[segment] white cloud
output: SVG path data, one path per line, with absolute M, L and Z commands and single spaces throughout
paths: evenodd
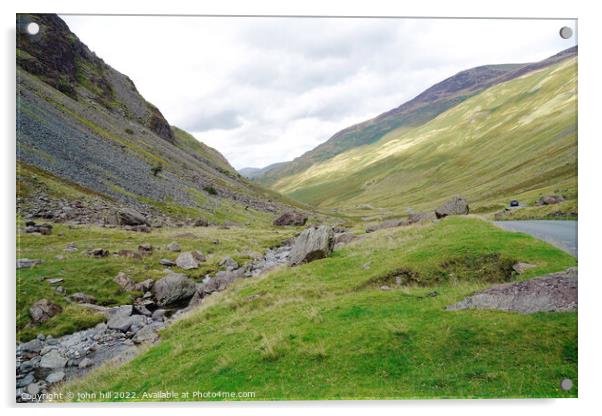
M 562 25 L 574 27 L 574 22 L 557 20 L 355 19 L 169 17 L 62 16 L 74 33 L 111 66 L 131 77 L 144 97 L 159 107 L 170 123 L 190 131 L 199 139 L 221 151 L 235 167 L 261 166 L 294 158 L 323 142 L 339 130 L 398 106 L 435 83 L 464 69 L 485 64 L 538 61 L 576 44 L 576 39 L 562 40 L 557 33 Z

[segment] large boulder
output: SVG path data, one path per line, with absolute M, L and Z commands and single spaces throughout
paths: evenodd
M 176 261 L 176 265 L 184 270 L 188 270 L 198 268 L 200 262 L 207 260 L 204 255 L 198 251 L 194 251 L 192 252 L 184 252 L 178 255 Z
M 450 215 L 467 215 L 469 212 L 469 206 L 467 200 L 459 196 L 455 196 L 446 202 L 440 207 L 435 210 L 435 214 L 438 219 L 446 217 Z
M 154 283 L 152 291 L 158 306 L 162 307 L 180 304 L 190 299 L 194 295 L 196 288 L 194 281 L 181 274 L 171 273 Z
M 550 205 L 559 203 L 565 201 L 565 198 L 561 195 L 548 195 L 539 199 L 537 205 Z
M 61 312 L 62 312 L 62 307 L 58 305 L 53 303 L 46 299 L 41 299 L 32 305 L 29 310 L 30 316 L 34 323 L 44 322 Z
M 145 225 L 149 226 L 150 225 L 146 218 L 139 212 L 134 209 L 130 208 L 123 208 L 117 212 L 117 220 L 120 225 L 127 225 L 132 226 Z
M 273 225 L 278 226 L 302 226 L 306 224 L 308 217 L 304 214 L 292 211 L 284 213 L 273 222 Z
M 289 265 L 292 266 L 313 261 L 319 259 L 324 258 L 330 255 L 334 246 L 334 232 L 331 226 L 322 225 L 308 228 L 301 233 L 296 239 L 291 250 L 289 261 Z

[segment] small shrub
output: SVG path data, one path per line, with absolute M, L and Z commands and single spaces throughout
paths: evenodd
M 163 169 L 163 167 L 161 163 L 158 163 L 158 164 L 154 166 L 151 169 L 151 173 L 152 171 L 153 176 L 157 176 Z
M 125 131 L 127 134 L 132 135 L 134 134 L 134 131 L 130 128 L 126 128 Z
M 211 195 L 217 195 L 218 193 L 216 189 L 212 186 L 211 185 L 207 185 L 203 187 L 203 190 L 210 194 Z

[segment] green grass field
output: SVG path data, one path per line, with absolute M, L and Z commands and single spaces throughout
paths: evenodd
M 560 380 L 567 377 L 577 381 L 577 313 L 538 313 L 528 315 L 498 311 L 474 310 L 448 312 L 443 308 L 495 282 L 518 278 L 508 272 L 508 265 L 518 260 L 538 265 L 519 278 L 525 279 L 576 265 L 575 258 L 549 245 L 523 234 L 505 232 L 480 219 L 454 217 L 433 224 L 381 230 L 334 253 L 332 257 L 294 268 L 283 267 L 259 278 L 239 281 L 226 291 L 210 297 L 199 308 L 162 332 L 160 342 L 121 367 L 106 365 L 88 376 L 58 388 L 65 393 L 113 391 L 132 392 L 131 400 L 149 400 L 143 394 L 161 391 L 189 392 L 198 391 L 254 392 L 256 400 L 460 398 L 471 397 L 577 397 L 577 386 L 566 393 L 559 388 Z M 402 275 L 404 284 L 386 291 L 379 287 L 393 275 Z

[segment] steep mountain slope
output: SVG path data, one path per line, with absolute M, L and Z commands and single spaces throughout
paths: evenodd
M 507 202 L 509 198 L 534 198 L 542 192 L 562 192 L 570 196 L 576 195 L 576 148 L 576 58 L 567 58 L 558 63 L 494 86 L 450 109 L 424 125 L 412 128 L 402 127 L 389 133 L 376 143 L 349 150 L 331 159 L 314 165 L 307 171 L 281 179 L 272 187 L 302 201 L 327 207 L 343 207 L 351 210 L 366 204 L 397 214 L 413 209 L 431 208 L 453 194 L 462 193 L 478 206 Z
M 324 143 L 290 162 L 285 162 L 274 168 L 267 168 L 256 180 L 261 183 L 271 185 L 284 177 L 300 173 L 308 169 L 314 164 L 330 159 L 347 150 L 377 141 L 385 134 L 397 128 L 404 127 L 415 127 L 425 123 L 458 104 L 491 86 L 517 77 L 576 55 L 577 47 L 564 50 L 558 54 L 539 62 L 524 64 L 507 64 L 482 66 L 463 71 L 429 88 L 411 100 L 396 108 L 382 114 L 374 118 L 345 129 L 337 133 Z
M 139 94 L 131 80 L 106 64 L 85 46 L 57 15 L 18 15 L 19 21 L 36 21 L 40 26 L 40 33 L 34 36 L 19 34 L 17 42 L 17 151 L 20 207 L 25 213 L 59 219 L 71 219 L 81 204 L 88 208 L 83 221 L 110 222 L 114 210 L 120 206 L 133 206 L 150 217 L 168 218 L 203 217 L 217 221 L 248 221 L 255 211 L 248 208 L 271 212 L 280 210 L 284 200 L 271 191 L 264 190 L 241 177 L 217 151 L 201 143 L 185 132 L 169 125 L 159 111 Z M 59 205 L 67 205 L 66 211 Z

